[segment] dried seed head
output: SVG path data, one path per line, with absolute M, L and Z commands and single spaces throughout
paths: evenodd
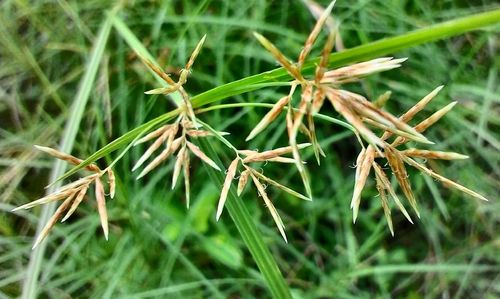
M 306 59 L 311 50 L 313 45 L 321 30 L 323 26 L 328 19 L 331 12 L 335 4 L 336 0 L 333 0 L 329 5 L 322 13 L 318 19 L 310 34 L 306 40 L 304 47 L 300 53 L 298 60 L 298 68 L 300 69 L 303 63 Z
M 386 175 L 383 171 L 382 169 L 377 163 L 373 162 L 372 166 L 374 170 L 385 190 L 387 190 L 400 210 L 407 219 L 409 222 L 413 224 L 413 221 L 401 202 L 395 192 L 391 185 L 389 180 Z
M 454 160 L 461 159 L 468 159 L 469 157 L 470 156 L 460 154 L 458 153 L 451 152 L 433 151 L 416 149 L 412 148 L 413 149 L 409 149 L 401 151 L 400 152 L 401 154 L 410 157 L 429 159 Z
M 284 229 L 284 225 L 277 211 L 272 202 L 268 197 L 264 187 L 263 186 L 255 176 L 254 176 L 252 172 L 250 175 L 258 191 L 258 192 L 262 197 L 267 207 L 270 212 L 273 219 L 280 233 L 285 241 L 286 243 L 287 241 L 286 235 Z
M 145 57 L 140 56 L 141 59 L 150 69 L 151 70 L 162 79 L 169 85 L 176 85 L 176 82 L 172 80 L 168 74 L 167 74 L 157 66 L 147 59 L 143 58 Z
M 249 155 L 245 158 L 243 159 L 243 163 L 248 163 L 266 161 L 280 156 L 286 154 L 293 152 L 293 148 L 292 146 L 288 146 L 286 147 L 276 148 L 276 149 L 265 151 L 260 153 L 252 151 L 247 153 L 249 153 Z M 298 150 L 303 149 L 311 145 L 311 143 L 303 143 L 297 145 Z M 241 151 L 240 152 L 244 154 L 246 154 Z
M 386 157 L 392 170 L 394 175 L 396 176 L 397 180 L 410 204 L 416 213 L 420 219 L 420 214 L 418 210 L 416 200 L 412 191 L 411 186 L 409 182 L 408 175 L 401 156 L 398 151 L 390 146 L 386 146 L 385 151 Z
M 248 181 L 248 179 L 250 172 L 248 169 L 245 169 L 241 174 L 239 179 L 237 191 L 237 195 L 240 196 L 244 189 Z
M 69 164 L 78 165 L 80 164 L 84 161 L 71 155 L 62 152 L 52 148 L 36 145 L 34 145 L 35 148 L 52 156 L 56 158 L 71 163 Z M 100 172 L 100 169 L 94 164 L 90 164 L 85 167 L 87 170 L 95 172 Z
M 355 223 L 358 214 L 361 196 L 361 193 L 364 188 L 366 181 L 371 169 L 371 166 L 374 160 L 375 154 L 375 149 L 370 146 L 365 152 L 358 160 L 357 168 L 360 168 L 356 170 L 356 179 L 351 203 L 351 207 L 353 210 L 353 222 Z
M 86 193 L 87 193 L 89 186 L 88 184 L 87 186 L 85 186 L 77 193 L 76 197 L 67 213 L 61 221 L 62 222 L 66 221 L 76 210 L 81 202 L 84 198 Z
M 376 181 L 376 187 L 379 193 L 381 201 L 382 209 L 383 207 L 385 217 L 392 236 L 394 236 L 394 230 L 391 215 L 391 213 L 388 202 L 387 194 L 383 184 L 379 176 L 377 174 L 375 175 Z
M 143 137 L 138 140 L 134 143 L 134 146 L 148 141 L 161 135 L 167 130 L 169 129 L 171 125 L 166 125 L 157 129 Z
M 389 70 L 400 67 L 402 62 L 404 62 L 408 58 L 397 59 L 393 59 L 393 57 L 383 57 L 364 62 L 351 65 L 326 72 L 323 79 L 321 83 L 339 84 L 358 81 L 361 78 L 368 75 L 380 72 Z
M 96 178 L 95 181 L 95 193 L 97 204 L 99 214 L 102 228 L 104 233 L 105 239 L 108 240 L 108 218 L 106 208 L 106 206 L 104 188 L 100 178 Z
M 108 181 L 110 193 L 110 198 L 113 199 L 115 194 L 116 186 L 116 180 L 114 174 L 114 172 L 110 169 L 109 168 L 107 172 L 108 176 Z
M 250 170 L 251 174 L 264 181 L 265 181 L 270 184 L 296 197 L 307 201 L 311 201 L 312 199 L 301 194 L 300 193 L 293 190 L 265 176 L 259 172 L 251 168 L 246 169 Z
M 189 71 L 194 63 L 206 39 L 206 33 L 199 42 L 193 51 L 188 62 L 185 67 L 185 69 Z
M 68 197 L 58 208 L 53 215 L 49 220 L 38 236 L 32 248 L 33 249 L 37 247 L 40 243 L 48 234 L 52 228 L 62 216 L 71 203 L 72 199 L 72 197 Z
M 441 85 L 436 88 L 431 92 L 428 94 L 417 103 L 404 114 L 400 117 L 400 120 L 406 123 L 410 122 L 417 113 L 424 109 L 429 102 L 435 97 L 444 86 L 445 85 Z
M 185 156 L 183 162 L 183 169 L 184 179 L 185 189 L 186 205 L 189 210 L 190 204 L 190 169 L 189 171 L 190 165 L 190 161 L 188 152 L 186 151 L 184 155 Z
M 216 220 L 218 221 L 222 213 L 227 197 L 233 178 L 234 179 L 236 172 L 238 164 L 240 160 L 239 158 L 235 158 L 231 163 L 227 170 L 227 174 L 224 182 L 219 200 L 216 215 Z
M 220 171 L 220 169 L 216 163 L 203 153 L 199 147 L 188 141 L 187 140 L 187 145 L 193 154 L 194 154 L 204 162 L 206 163 L 215 169 L 219 171 Z
M 264 48 L 269 51 L 280 64 L 288 71 L 291 76 L 300 81 L 305 81 L 300 73 L 300 72 L 295 65 L 268 40 L 263 36 L 256 32 L 253 32 L 254 35 Z
M 157 149 L 166 141 L 169 136 L 174 135 L 174 132 L 171 127 L 162 133 L 160 137 L 155 140 L 155 141 L 146 151 L 139 159 L 132 169 L 132 171 L 134 171 L 138 169 Z
M 172 179 L 172 187 L 170 188 L 174 189 L 175 186 L 182 167 L 185 158 L 185 154 L 183 153 L 187 152 L 185 144 L 179 151 L 177 155 L 176 163 L 175 164 Z
M 167 146 L 167 148 L 160 153 L 151 163 L 146 166 L 136 179 L 138 180 L 154 169 L 161 163 L 167 159 L 170 155 L 176 152 L 179 147 L 181 143 L 183 138 L 179 137 Z
M 408 157 L 403 156 L 404 161 L 424 173 L 440 181 L 445 184 L 449 185 L 462 192 L 470 195 L 476 198 L 486 201 L 489 201 L 485 197 L 476 192 L 469 189 L 443 176 L 438 174 L 424 166 L 420 164 L 414 160 Z
M 258 134 L 264 130 L 281 112 L 285 106 L 289 103 L 290 98 L 289 96 L 285 96 L 281 98 L 253 129 L 245 140 L 246 141 L 248 141 L 252 139 Z

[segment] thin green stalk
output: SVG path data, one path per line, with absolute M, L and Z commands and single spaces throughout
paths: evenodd
M 83 115 L 97 72 L 111 29 L 111 21 L 107 17 L 101 27 L 99 34 L 95 43 L 83 78 L 80 85 L 68 118 L 68 122 L 64 131 L 60 148 L 61 152 L 71 152 Z M 23 285 L 22 298 L 30 299 L 37 297 L 38 289 L 38 277 L 41 269 L 41 265 L 46 247 L 47 242 L 43 242 L 31 252 L 26 278 Z M 45 224 L 54 212 L 55 208 L 55 203 L 44 205 L 39 219 L 37 229 L 37 236 L 41 231 Z M 51 181 L 55 180 L 63 174 L 66 169 L 66 163 L 58 159 L 55 163 L 50 176 Z M 61 183 L 52 186 L 47 190 L 47 194 L 54 193 Z

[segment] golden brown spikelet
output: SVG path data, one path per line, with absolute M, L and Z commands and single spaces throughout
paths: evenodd
M 186 64 L 185 69 L 189 71 L 194 63 L 206 39 L 206 33 L 199 42 L 193 51 L 187 63 Z
M 311 50 L 313 45 L 319 34 L 323 26 L 327 20 L 335 4 L 336 0 L 333 0 L 329 5 L 321 14 L 311 32 L 306 40 L 304 47 L 300 53 L 298 59 L 298 68 L 300 69 L 302 65 L 306 59 Z
M 175 164 L 172 179 L 172 187 L 170 188 L 174 189 L 175 186 L 182 167 L 185 157 L 185 152 L 187 152 L 186 146 L 184 144 L 179 151 L 177 155 L 176 163 Z
M 184 182 L 185 186 L 185 190 L 186 206 L 189 210 L 190 204 L 190 160 L 188 152 L 186 151 L 184 155 L 183 166 Z
M 399 199 L 391 185 L 389 180 L 386 175 L 382 169 L 377 163 L 373 162 L 372 166 L 374 170 L 380 181 L 381 185 L 391 196 L 399 209 L 407 219 L 409 222 L 413 224 L 413 221 L 405 208 Z
M 263 199 L 267 207 L 270 212 L 273 219 L 280 233 L 285 241 L 286 242 L 287 242 L 287 238 L 284 229 L 284 225 L 277 211 L 272 202 L 269 198 L 266 192 L 264 187 L 253 173 L 250 173 L 250 175 L 258 191 L 258 192 Z
M 385 154 L 393 173 L 397 180 L 410 204 L 419 218 L 420 218 L 420 214 L 417 205 L 416 200 L 412 191 L 410 183 L 408 178 L 408 174 L 405 167 L 401 156 L 399 152 L 390 146 L 385 146 Z
M 62 152 L 52 148 L 36 145 L 34 145 L 34 147 L 41 151 L 42 151 L 56 158 L 71 163 L 69 164 L 78 165 L 80 164 L 84 161 L 71 155 Z M 101 170 L 94 164 L 90 164 L 85 167 L 87 170 L 95 172 L 99 172 Z
M 404 161 L 424 173 L 440 181 L 445 184 L 449 185 L 458 190 L 462 192 L 470 195 L 473 197 L 486 201 L 489 201 L 485 197 L 480 194 L 465 187 L 439 174 L 438 174 L 431 170 L 412 159 L 408 157 L 403 157 Z
M 231 163 L 227 170 L 227 174 L 224 182 L 219 200 L 216 215 L 216 220 L 218 221 L 222 213 L 227 197 L 231 184 L 235 176 L 238 164 L 240 160 L 239 158 L 235 158 Z
M 100 218 L 101 225 L 104 233 L 105 239 L 108 240 L 108 214 L 107 216 L 105 197 L 104 188 L 102 183 L 99 177 L 95 179 L 95 194 L 97 203 L 98 211 Z
M 311 201 L 312 199 L 295 191 L 294 190 L 283 185 L 265 176 L 259 172 L 251 168 L 246 167 L 248 171 L 249 170 L 251 174 L 264 181 L 296 197 L 307 201 Z
M 132 169 L 132 171 L 134 171 L 138 169 L 157 149 L 165 142 L 170 135 L 172 135 L 173 131 L 170 127 L 168 129 L 164 131 L 146 151 L 139 159 L 136 163 Z
M 279 50 L 272 43 L 259 33 L 255 32 L 253 34 L 263 47 L 267 49 L 282 66 L 288 71 L 291 76 L 300 81 L 304 81 L 304 80 L 298 68 Z
M 84 198 L 88 190 L 89 186 L 87 186 L 89 185 L 85 186 L 78 192 L 74 201 L 73 201 L 71 206 L 69 210 L 62 220 L 60 221 L 62 222 L 66 221 L 76 210 Z
M 399 153 L 408 157 L 420 158 L 429 159 L 452 160 L 462 159 L 466 159 L 470 158 L 466 155 L 464 155 L 457 153 L 451 152 L 435 151 L 423 150 L 412 148 L 411 149 L 403 150 Z
M 161 163 L 174 153 L 176 152 L 182 142 L 182 137 L 179 137 L 167 146 L 167 148 L 162 151 L 151 163 L 146 166 L 136 179 L 138 180 L 154 169 Z
M 387 193 L 383 184 L 378 174 L 375 175 L 376 181 L 376 187 L 378 191 L 381 200 L 381 204 L 383 209 L 386 220 L 392 236 L 394 236 L 394 230 L 391 216 L 391 212 L 388 201 L 387 194 Z
M 58 208 L 39 234 L 32 248 L 33 249 L 37 247 L 40 243 L 48 234 L 52 228 L 62 216 L 71 203 L 72 199 L 72 197 L 68 197 Z
M 116 181 L 115 176 L 113 171 L 109 168 L 107 171 L 108 176 L 109 192 L 110 198 L 113 199 L 115 194 L 116 186 Z
M 250 175 L 250 171 L 248 170 L 244 170 L 241 174 L 238 182 L 237 195 L 240 196 L 244 189 L 248 181 L 249 175 Z
M 361 196 L 361 193 L 365 185 L 373 163 L 375 155 L 375 149 L 372 147 L 370 145 L 360 159 L 358 159 L 356 173 L 356 179 L 351 203 L 351 207 L 353 210 L 353 221 L 355 224 L 358 214 Z
M 199 147 L 188 141 L 187 140 L 187 145 L 192 153 L 194 154 L 204 162 L 206 163 L 215 169 L 219 171 L 220 171 L 220 169 L 216 163 L 203 153 Z
M 258 134 L 264 130 L 272 121 L 276 119 L 276 117 L 280 114 L 283 109 L 288 103 L 290 99 L 290 97 L 289 96 L 285 96 L 278 100 L 278 101 L 273 107 L 261 120 L 254 128 L 250 133 L 244 141 L 248 141 L 252 139 Z

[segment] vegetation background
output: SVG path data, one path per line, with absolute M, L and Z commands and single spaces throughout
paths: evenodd
M 431 163 L 432 168 L 492 199 L 481 203 L 415 172 L 410 173 L 423 217 L 411 226 L 397 210 L 392 211 L 396 235 L 390 236 L 372 180 L 364 192 L 359 219 L 354 226 L 349 207 L 354 178 L 353 164 L 359 149 L 351 133 L 342 127 L 317 122 L 317 131 L 327 156 L 318 167 L 311 152 L 307 152 L 315 201 L 307 203 L 271 188 L 269 192 L 287 227 L 288 245 L 282 240 L 256 192 L 248 188 L 242 197 L 296 298 L 498 298 L 500 294 L 500 237 L 498 229 L 500 205 L 497 199 L 500 175 L 500 95 L 498 89 L 499 47 L 498 26 L 393 53 L 397 57 L 410 57 L 402 68 L 376 75 L 348 87 L 373 99 L 388 90 L 394 91 L 386 109 L 397 115 L 440 84 L 447 85 L 426 111 L 431 112 L 455 99 L 460 104 L 425 135 L 438 142 L 432 149 L 454 151 L 470 155 L 471 160 Z M 119 184 L 116 198 L 108 203 L 111 233 L 109 242 L 102 235 L 94 201 L 82 206 L 67 223 L 57 225 L 48 239 L 38 284 L 41 298 L 179 298 L 223 297 L 241 298 L 268 297 L 266 286 L 227 211 L 216 224 L 215 213 L 220 187 L 208 181 L 206 171 L 198 161 L 192 167 L 192 207 L 186 211 L 182 188 L 170 189 L 171 161 L 139 182 L 129 170 L 143 151 L 136 148 L 115 166 Z M 20 296 L 23 283 L 31 274 L 27 267 L 41 208 L 12 214 L 12 208 L 42 196 L 54 164 L 51 158 L 34 151 L 33 143 L 56 147 L 60 142 L 64 127 L 74 120 L 68 115 L 85 71 L 91 66 L 90 52 L 109 10 L 117 5 L 109 1 L 35 1 L 7 0 L 0 2 L 0 266 L 0 299 Z M 204 33 L 209 35 L 185 90 L 193 95 L 232 81 L 277 67 L 272 58 L 253 38 L 252 31 L 263 33 L 289 56 L 296 57 L 315 21 L 302 1 L 235 0 L 231 1 L 135 1 L 121 3 L 116 14 L 168 72 L 177 72 Z M 85 158 L 115 138 L 173 107 L 165 98 L 142 94 L 157 84 L 117 30 L 111 30 L 102 58 L 97 63 L 97 78 L 84 87 L 91 93 L 71 153 Z M 337 2 L 334 11 L 346 49 L 453 18 L 500 7 L 496 1 L 359 0 Z M 262 108 L 213 110 L 200 117 L 218 130 L 230 132 L 229 138 L 238 148 L 265 149 L 286 144 L 284 125 L 278 121 L 247 146 L 243 140 L 266 111 Z M 229 102 L 275 102 L 284 91 L 273 86 L 230 98 Z M 273 167 L 272 163 L 263 165 L 268 175 L 301 191 L 301 180 L 293 168 Z M 213 147 L 218 151 L 225 150 L 214 138 Z M 326 108 L 324 113 L 339 116 Z

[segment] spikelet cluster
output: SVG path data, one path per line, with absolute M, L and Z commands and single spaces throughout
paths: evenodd
M 411 206 L 418 215 L 417 203 L 409 182 L 405 164 L 411 165 L 422 172 L 459 190 L 480 199 L 486 200 L 483 196 L 435 173 L 413 158 L 417 158 L 450 160 L 467 158 L 467 156 L 455 153 L 431 151 L 420 149 L 397 150 L 397 147 L 409 141 L 413 141 L 422 144 L 433 144 L 422 133 L 450 110 L 456 103 L 451 103 L 417 125 L 412 127 L 408 123 L 439 91 L 442 87 L 437 88 L 399 118 L 381 108 L 390 96 L 390 92 L 385 94 L 373 103 L 361 95 L 342 89 L 343 84 L 358 81 L 368 75 L 400 67 L 406 58 L 396 59 L 389 57 L 383 57 L 331 70 L 327 68 L 329 55 L 333 48 L 338 30 L 333 19 L 329 16 L 335 3 L 333 0 L 325 10 L 312 1 L 306 1 L 309 8 L 317 16 L 317 21 L 295 63 L 288 58 L 274 45 L 262 35 L 254 33 L 257 39 L 289 74 L 293 79 L 289 94 L 279 99 L 248 135 L 247 140 L 250 140 L 259 134 L 287 108 L 286 117 L 286 126 L 294 160 L 303 181 L 308 197 L 312 197 L 309 185 L 309 177 L 299 155 L 297 144 L 297 136 L 301 132 L 310 140 L 319 165 L 320 157 L 325 155 L 317 140 L 313 118 L 315 113 L 319 112 L 326 99 L 347 122 L 353 126 L 357 135 L 362 137 L 368 146 L 361 142 L 362 150 L 358 156 L 353 195 L 351 203 L 354 221 L 356 221 L 362 191 L 371 169 L 373 168 L 384 211 L 392 234 L 394 233 L 387 196 L 387 192 L 393 198 L 396 204 L 409 221 L 413 223 L 411 218 L 391 186 L 389 179 L 376 159 L 385 159 L 396 178 Z M 326 24 L 329 33 L 313 78 L 305 78 L 302 74 L 302 68 L 322 28 Z M 300 89 L 300 100 L 294 104 L 293 94 Z M 383 130 L 384 134 L 380 138 L 373 129 Z M 392 136 L 396 137 L 392 143 L 388 143 L 387 139 Z
M 435 97 L 442 87 L 436 88 L 400 117 L 396 117 L 382 108 L 390 96 L 390 91 L 372 102 L 363 96 L 343 89 L 343 84 L 359 81 L 368 75 L 400 67 L 406 58 L 383 57 L 335 69 L 328 69 L 329 55 L 336 44 L 338 50 L 342 47 L 337 24 L 330 16 L 335 0 L 325 10 L 313 1 L 309 0 L 305 3 L 318 19 L 295 62 L 286 57 L 280 50 L 262 35 L 254 33 L 257 39 L 283 67 L 292 78 L 289 93 L 279 99 L 249 134 L 245 140 L 251 140 L 261 133 L 284 111 L 289 145 L 261 152 L 250 150 L 237 150 L 223 136 L 228 133 L 216 131 L 196 118 L 190 98 L 183 86 L 187 81 L 193 65 L 205 41 L 206 35 L 198 43 L 176 81 L 156 65 L 143 58 L 143 62 L 168 86 L 148 90 L 146 94 L 168 94 L 177 91 L 182 97 L 179 116 L 173 123 L 164 124 L 136 141 L 134 145 L 151 143 L 133 167 L 132 172 L 142 168 L 137 178 L 142 178 L 172 156 L 176 156 L 172 179 L 173 190 L 182 171 L 184 178 L 186 205 L 190 207 L 190 156 L 193 155 L 220 172 L 221 168 L 194 143 L 193 139 L 214 136 L 235 151 L 236 157 L 229 165 L 218 203 L 216 215 L 217 221 L 221 217 L 231 186 L 238 173 L 237 196 L 241 195 L 246 185 L 251 181 L 270 213 L 283 239 L 287 241 L 284 224 L 266 190 L 266 186 L 270 185 L 304 200 L 312 200 L 312 195 L 309 176 L 299 151 L 311 145 L 318 163 L 325 154 L 319 144 L 315 130 L 314 117 L 327 101 L 353 127 L 362 148 L 356 160 L 355 182 L 351 203 L 354 223 L 358 216 L 362 192 L 369 176 L 373 172 L 382 207 L 390 230 L 394 236 L 389 197 L 412 224 L 412 218 L 399 198 L 383 165 L 387 165 L 412 209 L 419 218 L 417 200 L 410 185 L 406 165 L 410 165 L 423 173 L 476 198 L 487 200 L 483 196 L 429 169 L 420 159 L 436 159 L 447 160 L 464 159 L 468 156 L 450 152 L 432 151 L 416 147 L 404 149 L 399 148 L 411 141 L 420 144 L 433 144 L 422 133 L 452 109 L 456 102 L 452 102 L 416 125 L 408 124 Z M 110 168 L 102 170 L 93 163 L 84 168 L 93 173 L 64 186 L 54 193 L 17 208 L 24 209 L 55 201 L 63 201 L 38 237 L 33 247 L 40 243 L 59 219 L 65 220 L 72 215 L 84 198 L 91 185 L 95 186 L 95 196 L 103 230 L 107 240 L 108 228 L 104 186 L 101 179 L 106 174 L 109 188 L 109 196 L 113 198 L 115 191 L 115 176 Z M 263 162 L 286 163 L 295 165 L 301 177 L 306 194 L 302 194 L 264 175 L 253 165 Z M 306 60 L 324 26 L 329 33 L 313 76 L 307 79 L 302 73 Z M 79 165 L 83 160 L 50 148 L 37 146 L 38 149 L 74 165 Z M 299 134 L 303 134 L 310 142 L 301 144 L 297 142 Z M 384 132 L 377 135 L 374 130 Z
M 106 196 L 113 198 L 115 194 L 115 190 L 116 186 L 114 172 L 109 168 L 102 171 L 96 164 L 90 164 L 84 169 L 93 173 L 63 186 L 53 193 L 24 205 L 17 207 L 13 211 L 24 209 L 29 209 L 39 205 L 57 201 L 63 201 L 37 237 L 32 248 L 34 248 L 46 237 L 58 220 L 62 218 L 61 222 L 66 221 L 76 210 L 85 197 L 91 185 L 94 185 L 98 212 L 100 217 L 101 224 L 106 240 L 108 237 L 108 217 L 106 207 Z M 78 165 L 84 161 L 73 156 L 48 147 L 38 146 L 34 146 L 39 150 L 48 154 L 56 158 L 67 162 L 73 165 Z M 109 188 L 109 193 L 105 194 L 102 178 L 106 174 Z

